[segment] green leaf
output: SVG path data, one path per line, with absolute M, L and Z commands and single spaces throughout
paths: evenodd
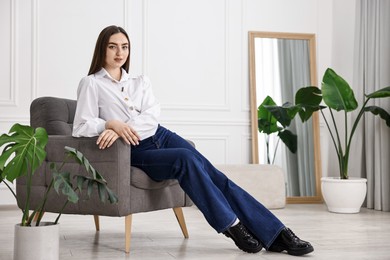
M 359 106 L 355 98 L 353 91 L 347 82 L 340 76 L 335 73 L 332 69 L 328 68 L 323 76 L 322 89 L 323 100 L 327 106 L 338 111 L 343 110 L 348 112 L 354 110 Z
M 61 191 L 63 195 L 67 196 L 67 198 L 70 202 L 75 203 L 79 200 L 79 197 L 75 191 L 74 192 L 73 186 L 70 180 L 70 173 L 68 172 L 62 172 L 56 173 L 58 172 L 53 172 L 54 184 L 54 188 L 59 195 L 60 188 L 62 187 Z
M 300 117 L 302 122 L 304 122 L 310 119 L 313 113 L 321 108 L 320 104 L 322 100 L 322 93 L 320 89 L 314 86 L 308 86 L 310 87 L 305 87 L 298 90 L 295 96 L 295 101 L 296 105 L 300 107 L 299 114 Z
M 0 167 L 3 171 L 2 176 L 11 182 L 20 176 L 26 175 L 29 171 L 32 175 L 42 163 L 46 156 L 45 147 L 48 140 L 48 136 L 46 130 L 42 128 L 37 128 L 35 129 L 26 125 L 15 124 L 10 128 L 9 135 L 5 134 L 0 136 L 0 146 L 5 145 L 5 147 L 0 156 Z
M 277 119 L 273 116 L 269 110 L 264 107 L 267 105 L 276 105 L 276 104 L 270 96 L 267 96 L 262 103 L 258 108 L 258 128 L 260 133 L 262 132 L 266 134 L 270 134 L 279 131 L 279 127 L 277 125 Z
M 118 199 L 115 193 L 107 187 L 106 188 L 109 198 L 108 196 L 108 200 L 111 202 L 109 203 L 117 203 L 118 201 Z
M 296 135 L 289 130 L 280 131 L 278 135 L 283 142 L 292 153 L 296 153 L 297 149 L 297 135 Z
M 390 97 L 390 86 L 388 87 L 386 87 L 372 93 L 367 95 L 364 95 L 368 98 L 379 98 Z
M 294 106 L 287 102 L 288 103 L 283 104 L 283 106 L 269 105 L 264 105 L 264 106 L 280 124 L 284 127 L 286 127 L 290 125 L 292 120 L 295 116 L 299 110 L 300 108 L 296 106 Z
M 390 126 L 390 116 L 388 112 L 381 108 L 376 106 L 367 106 L 369 107 L 365 107 L 364 110 L 366 112 L 370 112 L 374 114 L 375 115 L 379 115 L 382 119 L 386 121 L 386 124 L 389 128 Z
M 104 185 L 100 183 L 97 184 L 98 188 L 99 197 L 102 202 L 105 202 L 106 200 L 105 193 L 106 195 L 106 190 Z

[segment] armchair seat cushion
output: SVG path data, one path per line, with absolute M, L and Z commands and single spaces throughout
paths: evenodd
M 152 190 L 161 189 L 170 186 L 179 184 L 177 180 L 173 180 L 156 181 L 152 179 L 145 174 L 145 172 L 140 169 L 136 167 L 131 167 L 131 185 L 144 190 Z

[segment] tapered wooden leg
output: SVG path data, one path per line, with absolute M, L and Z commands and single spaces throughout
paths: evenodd
M 186 239 L 189 238 L 189 237 L 186 225 L 185 220 L 181 206 L 177 208 L 173 208 L 173 210 L 174 212 L 181 229 L 183 234 Z
M 130 252 L 131 233 L 132 217 L 132 216 L 131 214 L 125 217 L 125 252 L 128 253 Z
M 96 231 L 100 231 L 100 228 L 99 215 L 94 215 L 94 219 Z

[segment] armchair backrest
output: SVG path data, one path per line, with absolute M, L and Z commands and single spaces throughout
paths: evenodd
M 41 97 L 36 99 L 31 103 L 30 110 L 30 125 L 35 128 L 38 127 L 44 127 L 49 135 L 71 135 L 72 133 L 73 124 L 75 113 L 77 101 L 68 99 L 52 97 Z

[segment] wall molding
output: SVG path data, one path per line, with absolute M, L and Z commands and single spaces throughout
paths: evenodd
M 31 28 L 32 34 L 31 32 L 32 37 L 31 42 L 31 78 L 32 76 L 31 83 L 31 100 L 33 100 L 38 97 L 39 69 L 39 0 L 32 0 L 31 20 Z
M 219 105 L 209 104 L 200 104 L 192 103 L 183 104 L 161 103 L 165 110 L 181 110 L 212 111 L 231 111 L 229 95 L 230 82 L 229 79 L 229 69 L 230 65 L 229 52 L 230 48 L 229 41 L 229 32 L 230 28 L 229 15 L 229 0 L 224 0 L 224 16 L 225 23 L 224 32 L 224 39 L 225 43 L 224 48 L 224 58 L 225 62 L 224 67 L 224 103 Z M 143 41 L 142 62 L 142 73 L 145 75 L 149 75 L 149 55 L 148 51 L 149 47 L 149 22 L 148 24 L 149 16 L 149 7 L 150 5 L 149 0 L 143 0 L 142 3 L 142 11 L 143 15 L 142 23 L 143 33 L 142 37 Z
M 18 79 L 17 75 L 18 75 L 17 71 L 18 59 L 18 51 L 17 36 L 18 32 L 17 15 L 17 6 L 18 0 L 9 0 L 10 4 L 10 51 L 9 55 L 10 59 L 10 83 L 9 88 L 10 94 L 8 99 L 0 100 L 0 106 L 11 106 L 15 107 L 18 106 L 18 100 L 17 96 L 18 92 Z
M 128 8 L 128 2 L 130 1 L 124 0 L 123 1 L 123 26 L 126 30 L 127 32 L 128 30 L 128 12 L 129 14 L 128 10 L 129 6 Z
M 251 125 L 250 121 L 238 120 L 199 120 L 193 119 L 189 120 L 186 119 L 182 120 L 159 120 L 164 124 L 186 126 L 220 126 L 224 127 L 229 126 L 237 126 L 241 127 L 242 126 L 246 127 L 250 127 Z
M 223 158 L 224 162 L 218 164 L 224 164 L 229 161 L 228 160 L 229 142 L 229 135 L 225 134 L 194 134 L 188 133 L 190 134 L 186 134 L 185 138 L 195 142 L 194 143 L 196 144 L 196 140 L 203 141 L 207 140 L 212 141 L 223 141 L 225 147 L 224 147 L 223 151 L 224 155 Z

